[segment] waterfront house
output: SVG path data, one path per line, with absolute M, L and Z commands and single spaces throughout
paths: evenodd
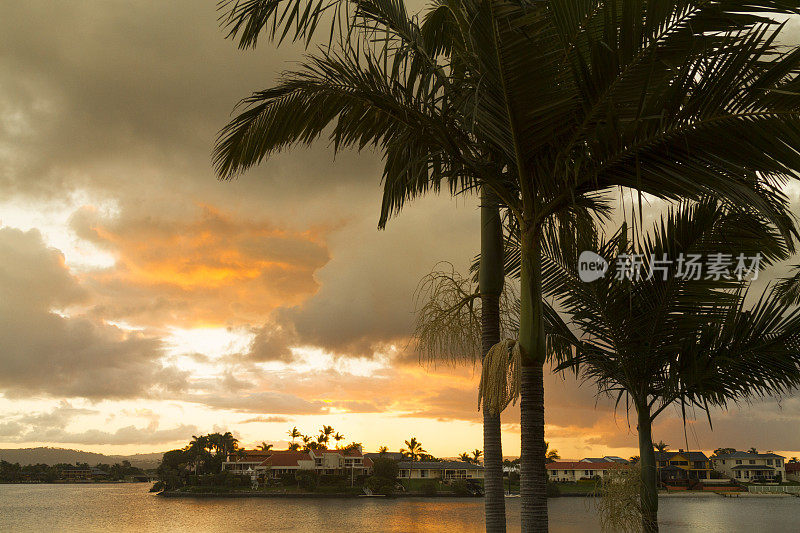
M 712 456 L 711 460 L 714 470 L 720 472 L 736 481 L 772 481 L 776 479 L 786 480 L 786 473 L 784 457 L 771 452 L 763 453 L 752 453 L 740 451 Z
M 614 461 L 598 461 L 582 460 L 580 461 L 560 461 L 547 464 L 546 467 L 548 473 L 548 477 L 551 481 L 570 482 L 592 479 L 596 476 L 602 478 L 606 476 L 613 471 L 629 468 L 627 464 Z
M 703 452 L 697 451 L 685 451 L 680 449 L 676 451 L 655 452 L 656 467 L 660 481 L 665 483 L 672 482 L 679 482 L 693 480 L 705 480 L 710 478 L 711 467 L 709 459 Z
M 288 474 L 295 474 L 300 470 L 313 470 L 320 474 L 337 475 L 350 475 L 354 476 L 367 475 L 372 467 L 372 462 L 368 457 L 364 457 L 360 449 L 350 449 L 346 450 L 334 449 L 321 449 L 308 451 L 272 450 L 267 451 L 257 450 L 245 450 L 235 453 L 229 454 L 228 459 L 222 465 L 222 469 L 230 472 L 255 478 L 260 477 L 278 478 Z
M 400 461 L 398 464 L 399 472 L 398 477 L 402 479 L 424 479 L 428 478 L 435 479 L 483 479 L 484 475 L 484 471 L 483 466 L 460 461 Z

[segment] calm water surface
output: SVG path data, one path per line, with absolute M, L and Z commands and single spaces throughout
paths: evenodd
M 483 530 L 482 499 L 427 499 L 167 499 L 148 494 L 148 484 L 110 484 L 106 485 L 0 485 L 0 531 L 33 531 L 96 532 L 100 531 L 151 532 L 286 531 L 311 532 L 331 531 L 362 532 L 434 532 L 438 531 L 479 532 Z M 661 532 L 800 532 L 800 498 L 728 498 L 706 497 L 662 498 L 660 502 Z M 590 498 L 557 498 L 549 501 L 551 533 L 589 533 L 599 531 Z M 519 498 L 508 498 L 509 531 L 519 531 Z

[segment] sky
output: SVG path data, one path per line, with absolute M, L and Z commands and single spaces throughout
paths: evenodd
M 269 86 L 304 53 L 298 46 L 261 43 L 257 50 L 241 51 L 220 31 L 213 2 L 35 1 L 3 2 L 0 20 L 0 448 L 54 446 L 117 454 L 156 452 L 182 446 L 195 434 L 230 430 L 248 447 L 263 441 L 285 447 L 291 427 L 310 434 L 327 424 L 372 451 L 383 445 L 395 450 L 414 435 L 432 455 L 447 456 L 482 447 L 481 415 L 477 409 L 478 370 L 472 366 L 422 365 L 409 347 L 414 315 L 414 292 L 421 278 L 444 260 L 465 273 L 478 248 L 479 214 L 475 197 L 432 196 L 413 202 L 382 231 L 376 229 L 381 195 L 381 159 L 370 151 L 334 154 L 326 140 L 278 155 L 232 182 L 217 181 L 211 165 L 211 146 L 239 99 Z M 635 422 L 587 382 L 550 374 L 546 379 L 546 440 L 565 458 L 636 454 Z M 667 411 L 655 425 L 654 437 L 678 448 L 752 447 L 800 456 L 800 395 L 735 406 L 713 413 L 713 433 L 701 412 L 685 428 L 677 411 Z M 504 455 L 519 454 L 518 409 L 504 412 Z

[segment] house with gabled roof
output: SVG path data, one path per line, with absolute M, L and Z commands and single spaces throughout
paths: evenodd
M 398 467 L 399 471 L 398 476 L 401 479 L 424 479 L 428 478 L 435 479 L 484 479 L 484 470 L 483 466 L 462 461 L 452 461 L 444 460 L 442 461 L 402 461 L 398 462 Z
M 712 469 L 708 458 L 703 452 L 697 451 L 685 451 L 681 449 L 674 451 L 655 452 L 655 460 L 659 479 L 663 482 L 669 482 L 695 480 L 704 480 L 710 478 L 710 473 Z
M 323 449 L 303 451 L 283 450 L 242 450 L 229 454 L 228 460 L 222 463 L 222 470 L 255 478 L 260 477 L 277 478 L 287 474 L 295 474 L 301 470 L 312 470 L 320 474 L 339 475 L 345 474 L 356 476 L 368 474 L 372 467 L 372 460 L 364 457 L 360 448 L 343 450 L 339 449 Z
M 628 464 L 612 461 L 601 460 L 603 461 L 582 460 L 578 461 L 559 461 L 546 464 L 546 468 L 548 473 L 548 477 L 551 481 L 568 482 L 575 482 L 584 479 L 592 479 L 596 477 L 603 478 L 613 471 L 623 470 L 629 468 Z
M 737 481 L 747 482 L 752 481 L 772 481 L 777 479 L 786 480 L 786 473 L 784 457 L 771 452 L 763 453 L 753 453 L 741 451 L 734 452 L 712 456 L 711 461 L 714 469 Z

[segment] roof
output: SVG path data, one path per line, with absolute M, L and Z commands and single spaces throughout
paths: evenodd
M 234 462 L 256 462 L 260 463 L 271 455 L 275 453 L 274 451 L 254 450 L 239 450 L 238 452 L 229 454 L 229 461 L 231 456 L 232 456 Z M 238 453 L 243 453 L 244 455 L 240 457 Z
M 580 462 L 591 463 L 601 463 L 612 462 L 614 461 L 610 461 L 605 458 L 585 458 L 580 461 Z
M 384 458 L 391 459 L 397 461 L 403 461 L 403 454 L 400 452 L 389 452 L 387 451 L 382 454 L 378 452 L 373 452 L 362 454 L 366 457 L 370 457 L 374 462 L 375 459 L 383 457 Z
M 312 461 L 311 457 L 307 452 L 293 451 L 276 451 L 268 458 L 261 463 L 262 466 L 281 467 L 298 466 L 298 461 L 303 460 Z
M 655 452 L 655 459 L 658 461 L 670 461 L 674 456 L 680 455 L 690 461 L 708 461 L 708 457 L 703 452 L 697 451 L 680 451 Z
M 460 461 L 400 461 L 398 464 L 399 469 L 420 469 L 433 470 L 456 469 L 482 470 L 483 466 Z
M 364 457 L 362 462 L 363 466 L 369 468 L 373 466 L 373 462 L 370 457 Z
M 800 472 L 800 463 L 786 463 L 785 465 L 785 469 L 787 473 Z
M 774 469 L 773 467 L 764 465 L 738 465 L 731 468 L 734 470 L 756 470 L 773 471 Z
M 748 459 L 771 458 L 783 458 L 783 456 L 771 452 L 769 453 L 757 453 L 755 454 L 747 452 L 741 451 L 736 451 L 734 452 L 715 456 L 716 459 Z
M 357 449 L 349 448 L 351 449 L 347 449 L 339 450 L 342 452 L 345 457 L 361 457 L 363 456 L 362 452 Z
M 608 461 L 598 462 L 591 462 L 574 461 L 570 462 L 555 462 L 546 464 L 546 468 L 549 470 L 602 470 L 627 468 L 627 465 L 621 463 Z

